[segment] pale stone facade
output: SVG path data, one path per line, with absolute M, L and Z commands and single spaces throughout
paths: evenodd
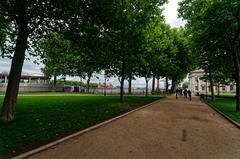
M 38 84 L 48 84 L 49 82 L 49 80 L 45 78 L 45 76 L 40 75 L 36 75 L 22 74 L 21 76 L 20 83 Z M 7 84 L 8 82 L 9 74 L 6 72 L 0 72 L 0 83 L 4 83 Z
M 21 78 L 19 88 L 19 92 L 46 92 L 51 91 L 52 86 L 53 85 L 49 84 L 49 80 L 44 77 L 45 76 L 35 75 L 24 74 L 20 76 L 22 77 Z M 0 92 L 5 92 L 7 88 L 9 75 L 7 72 L 0 72 Z M 61 91 L 62 90 L 62 86 L 60 87 L 61 86 L 57 87 L 57 90 Z
M 197 93 L 195 92 L 204 93 L 206 92 L 206 82 L 202 81 L 200 78 L 204 76 L 204 71 L 201 69 L 197 69 L 199 70 L 195 70 L 189 73 L 188 77 L 189 81 L 189 88 L 192 92 Z M 235 84 L 232 84 L 223 86 L 221 85 L 219 89 L 220 92 L 235 92 L 236 88 Z M 214 91 L 217 92 L 218 92 L 218 89 L 215 85 L 214 87 Z M 209 87 L 209 83 L 207 83 L 208 89 L 207 91 L 209 92 L 211 91 Z

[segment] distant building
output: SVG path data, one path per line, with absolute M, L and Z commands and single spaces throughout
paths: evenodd
M 38 75 L 22 74 L 21 77 L 20 83 L 25 83 L 40 84 L 48 84 L 49 82 L 49 81 L 45 76 L 39 75 Z M 0 72 L 0 83 L 8 83 L 9 75 L 8 73 L 4 72 Z
M 21 77 L 20 81 L 19 90 L 21 92 L 47 92 L 51 91 L 52 86 L 49 82 L 49 78 L 48 80 L 45 76 L 40 75 L 22 74 Z M 5 92 L 8 84 L 9 74 L 5 72 L 0 72 L 0 92 Z M 62 87 L 59 87 L 58 90 L 61 91 L 62 89 Z
M 105 83 L 101 83 L 101 81 L 97 86 L 97 88 L 105 88 Z M 113 88 L 113 85 L 110 83 L 106 83 L 106 88 Z
M 188 77 L 189 81 L 189 88 L 192 92 L 196 93 L 197 92 L 202 93 L 206 92 L 206 90 L 207 89 L 208 89 L 207 91 L 209 92 L 211 92 L 211 90 L 208 82 L 207 84 L 208 88 L 206 88 L 206 84 L 207 83 L 200 79 L 200 78 L 204 76 L 204 70 L 200 69 L 196 70 L 195 70 L 189 73 Z M 219 92 L 235 92 L 236 90 L 236 86 L 235 84 L 232 84 L 228 85 L 221 85 L 219 89 Z M 218 92 L 218 87 L 214 86 L 214 91 L 217 92 Z

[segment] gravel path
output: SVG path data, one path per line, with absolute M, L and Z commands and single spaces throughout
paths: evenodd
M 146 108 L 106 125 L 80 136 L 75 137 L 63 143 L 30 157 L 34 159 L 75 159 L 79 158 L 86 159 L 240 159 L 240 130 L 223 118 L 210 108 L 200 101 L 197 97 L 193 97 L 192 101 L 182 98 L 176 99 L 172 96 L 164 99 Z

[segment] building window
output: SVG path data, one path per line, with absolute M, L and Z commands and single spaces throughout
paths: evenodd
M 198 78 L 196 77 L 195 76 L 195 81 L 198 82 Z
M 198 91 L 198 86 L 195 86 L 195 90 Z
M 233 91 L 234 90 L 234 86 L 232 85 L 230 85 L 230 91 Z
M 215 87 L 215 91 L 218 91 L 218 87 Z
M 225 91 L 226 90 L 225 86 L 222 86 L 222 91 Z
M 205 90 L 205 86 L 201 86 L 203 92 Z

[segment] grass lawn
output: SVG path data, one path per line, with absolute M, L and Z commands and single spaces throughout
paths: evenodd
M 103 121 L 140 106 L 158 99 L 160 98 L 158 97 L 130 96 L 126 96 L 124 102 L 119 102 L 119 96 L 71 96 L 62 94 L 62 96 L 19 96 L 17 107 L 16 120 L 12 123 L 8 124 L 0 123 L 0 156 L 9 153 L 14 153 L 26 149 L 26 147 L 32 147 L 60 137 L 88 127 Z M 3 96 L 0 96 L 0 103 L 3 103 Z
M 240 113 L 238 113 L 234 110 L 236 110 L 236 106 L 235 105 L 236 99 L 230 98 L 218 98 L 214 101 L 208 100 L 207 102 L 209 103 L 223 113 L 232 119 L 240 124 Z
M 236 94 L 237 93 L 220 93 L 219 97 L 221 98 L 235 98 Z M 214 93 L 216 98 L 217 96 L 218 98 L 218 96 L 217 92 Z M 208 97 L 211 97 L 211 93 L 208 93 Z

